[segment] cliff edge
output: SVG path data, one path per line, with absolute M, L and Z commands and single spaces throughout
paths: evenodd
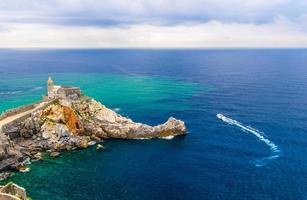
M 165 138 L 186 134 L 186 128 L 184 122 L 171 117 L 164 124 L 153 126 L 135 122 L 128 118 L 124 117 L 91 98 L 83 95 L 79 89 L 74 87 L 73 88 L 56 86 L 51 85 L 53 81 L 48 79 L 48 93 L 42 102 L 27 106 L 3 113 L 0 117 L 0 126 L 1 130 L 0 137 L 0 171 L 13 170 L 25 170 L 29 159 L 40 159 L 42 151 L 57 152 L 63 150 L 72 150 L 78 148 L 86 148 L 90 145 L 105 139 L 113 138 L 124 139 L 138 139 Z M 1 124 L 1 120 L 7 122 Z

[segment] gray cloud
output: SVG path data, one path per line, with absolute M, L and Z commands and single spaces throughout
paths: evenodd
M 152 24 L 168 25 L 184 23 L 202 23 L 214 20 L 223 22 L 254 23 L 258 24 L 272 22 L 276 16 L 283 16 L 292 20 L 299 18 L 307 13 L 307 5 L 306 1 L 298 0 L 255 0 L 251 1 L 243 0 L 137 0 L 133 1 L 129 0 L 105 0 L 101 1 L 93 0 L 27 0 L 26 2 L 22 0 L 0 0 L 0 22 L 25 23 L 58 24 L 76 26 L 119 26 L 127 24 L 137 24 L 141 23 Z
M 122 47 L 189 47 L 193 48 L 212 47 L 307 47 L 307 0 L 301 0 L 26 0 L 0 0 L 0 48 L 29 48 L 33 47 L 44 48 L 81 48 Z

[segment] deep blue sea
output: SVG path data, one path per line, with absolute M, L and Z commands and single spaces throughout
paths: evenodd
M 294 200 L 307 199 L 307 49 L 248 49 L 166 50 L 128 49 L 76 50 L 12 50 L 2 49 L 0 53 L 0 111 L 39 100 L 46 91 L 46 80 L 50 74 L 57 84 L 80 86 L 85 94 L 93 97 L 114 110 L 137 121 L 154 125 L 164 122 L 171 116 L 184 120 L 188 129 L 188 135 L 170 140 L 107 140 L 102 143 L 108 148 L 100 153 L 93 147 L 88 149 L 62 153 L 60 157 L 55 159 L 46 156 L 43 161 L 33 162 L 29 173 L 17 173 L 10 179 L 26 188 L 30 196 L 35 200 L 63 200 L 97 199 L 184 200 L 228 199 L 232 200 L 249 199 L 277 199 Z

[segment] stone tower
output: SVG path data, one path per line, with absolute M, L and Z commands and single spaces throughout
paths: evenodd
M 52 91 L 54 84 L 53 80 L 52 79 L 50 75 L 47 82 L 48 94 Z

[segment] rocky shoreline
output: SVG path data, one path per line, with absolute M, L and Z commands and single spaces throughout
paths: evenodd
M 3 200 L 31 200 L 31 198 L 26 196 L 28 195 L 27 194 L 25 189 L 12 182 L 10 182 L 5 185 L 0 185 L 0 199 Z
M 184 122 L 171 117 L 163 124 L 156 126 L 151 126 L 135 122 L 122 116 L 98 102 L 92 98 L 83 95 L 76 98 L 57 98 L 50 100 L 45 100 L 40 108 L 31 112 L 12 123 L 2 126 L 0 136 L 0 172 L 16 170 L 20 171 L 25 170 L 30 160 L 36 160 L 41 159 L 42 152 L 50 152 L 52 156 L 57 156 L 58 152 L 65 150 L 72 150 L 78 148 L 86 148 L 91 145 L 106 139 L 114 138 L 121 139 L 147 139 L 171 137 L 186 134 L 186 128 Z M 6 178 L 7 173 L 2 173 L 2 178 Z M 96 148 L 103 149 L 103 146 L 99 144 Z

